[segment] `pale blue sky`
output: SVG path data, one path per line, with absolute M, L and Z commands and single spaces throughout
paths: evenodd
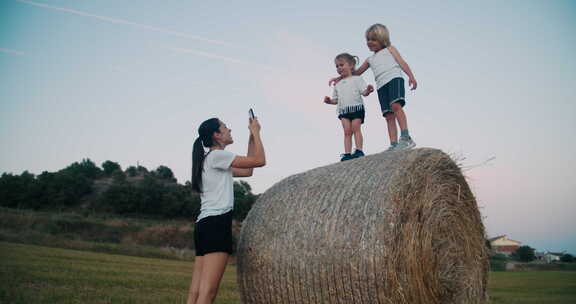
M 54 171 L 87 157 L 99 164 L 106 160 L 118 161 L 124 168 L 137 162 L 151 169 L 163 164 L 173 169 L 180 183 L 189 180 L 191 147 L 199 123 L 215 115 L 231 126 L 236 143 L 228 150 L 244 154 L 247 140 L 247 109 L 253 107 L 261 121 L 269 165 L 247 180 L 258 193 L 290 175 L 337 161 L 342 150 L 342 132 L 333 107 L 321 103 L 324 95 L 332 94 L 326 81 L 335 74 L 333 57 L 344 50 L 363 59 L 370 55 L 362 33 L 374 22 L 388 25 L 392 41 L 412 68 L 420 85 L 415 92 L 408 93 L 406 110 L 412 135 L 420 147 L 436 147 L 461 159 L 468 179 L 476 195 L 490 236 L 504 234 L 540 250 L 576 252 L 574 216 L 576 212 L 576 107 L 574 103 L 576 92 L 576 4 L 572 1 L 488 1 L 480 2 L 444 1 L 440 3 L 417 1 L 293 1 L 281 3 L 245 1 L 228 4 L 217 2 L 176 1 L 0 0 L 0 172 Z M 367 154 L 383 151 L 388 145 L 385 122 L 381 117 L 375 93 L 365 99 L 368 114 L 363 129 Z M 375 83 L 370 70 L 363 75 L 367 82 Z

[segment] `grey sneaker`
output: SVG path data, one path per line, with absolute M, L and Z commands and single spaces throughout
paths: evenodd
M 400 140 L 396 148 L 397 149 L 399 150 L 410 149 L 416 146 L 416 143 L 410 138 L 412 137 L 408 137 L 406 138 L 400 138 Z
M 383 152 L 392 152 L 397 150 L 397 146 L 399 145 L 391 145 Z

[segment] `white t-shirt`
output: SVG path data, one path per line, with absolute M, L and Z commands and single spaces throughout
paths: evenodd
M 234 205 L 233 178 L 231 165 L 236 155 L 233 153 L 223 150 L 213 150 L 206 155 L 203 166 L 202 181 L 201 206 L 200 214 L 197 219 L 197 222 L 206 217 L 211 216 L 224 214 L 232 210 Z
M 357 111 L 364 109 L 363 104 L 362 96 L 362 92 L 368 87 L 364 80 L 361 76 L 351 76 L 341 80 L 335 85 L 333 93 L 333 99 L 337 100 L 337 114 L 344 114 Z
M 398 77 L 402 78 L 402 72 L 401 68 L 394 58 L 390 52 L 388 48 L 384 48 L 373 55 L 367 58 L 367 60 L 374 74 L 377 86 L 378 90 L 379 89 L 391 80 Z

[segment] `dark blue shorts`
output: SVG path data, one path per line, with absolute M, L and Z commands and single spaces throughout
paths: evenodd
M 404 79 L 399 77 L 391 80 L 383 86 L 377 90 L 382 113 L 384 116 L 388 113 L 393 113 L 391 106 L 393 103 L 398 102 L 403 108 L 405 104 L 405 96 Z
M 347 119 L 351 121 L 355 119 L 361 119 L 361 124 L 363 124 L 365 119 L 365 110 L 359 110 L 361 111 L 349 112 L 351 113 L 342 114 L 338 115 L 338 119 L 346 118 Z
M 225 214 L 205 217 L 195 224 L 194 235 L 194 240 L 196 256 L 204 256 L 205 254 L 217 252 L 225 252 L 231 255 L 233 251 L 232 230 L 232 225 L 233 211 L 230 211 Z

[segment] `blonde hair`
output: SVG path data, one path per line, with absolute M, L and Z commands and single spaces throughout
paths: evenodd
M 375 24 L 371 26 L 366 30 L 366 39 L 375 40 L 379 42 L 383 47 L 388 47 L 391 45 L 389 32 L 386 26 L 381 24 Z
M 357 63 L 359 60 L 360 59 L 356 56 L 351 55 L 348 53 L 341 53 L 335 57 L 335 61 L 341 59 L 345 60 L 347 62 L 351 65 L 352 65 L 352 71 L 354 71 Z

